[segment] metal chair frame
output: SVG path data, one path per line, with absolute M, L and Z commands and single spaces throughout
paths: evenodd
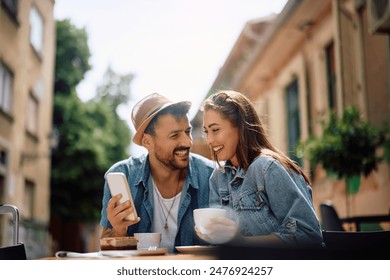
M 19 242 L 19 211 L 17 207 L 13 205 L 7 204 L 2 204 L 0 207 L 0 214 L 5 214 L 9 213 L 12 214 L 13 220 L 13 245 L 5 247 L 0 247 L 0 260 L 27 260 L 24 244 Z

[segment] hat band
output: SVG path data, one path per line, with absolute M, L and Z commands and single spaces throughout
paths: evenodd
M 148 118 L 152 115 L 157 111 L 160 110 L 161 106 L 162 107 L 164 106 L 162 105 L 158 107 L 153 110 L 147 117 Z

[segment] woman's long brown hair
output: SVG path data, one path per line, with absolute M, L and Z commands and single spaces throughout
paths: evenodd
M 298 165 L 282 152 L 278 149 L 274 147 L 270 141 L 268 136 L 252 103 L 246 96 L 238 92 L 228 90 L 230 91 L 220 91 L 212 95 L 203 102 L 202 111 L 214 110 L 220 113 L 223 118 L 229 120 L 234 127 L 238 128 L 239 134 L 239 139 L 236 154 L 239 165 L 246 171 L 256 157 L 263 155 L 269 156 L 279 161 L 290 173 L 292 168 L 299 174 L 303 176 L 306 182 L 310 185 L 310 180 L 309 179 Z M 211 151 L 213 158 L 219 164 L 218 158 L 212 150 Z

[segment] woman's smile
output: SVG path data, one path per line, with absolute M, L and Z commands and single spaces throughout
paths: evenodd
M 213 151 L 216 153 L 220 151 L 224 146 L 222 145 L 218 146 L 213 147 Z

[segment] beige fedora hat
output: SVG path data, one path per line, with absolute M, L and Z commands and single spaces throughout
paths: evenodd
M 134 107 L 132 111 L 131 118 L 136 131 L 135 135 L 133 137 L 133 142 L 136 144 L 141 145 L 142 137 L 146 128 L 152 119 L 162 110 L 168 107 L 173 105 L 178 106 L 184 106 L 188 111 L 191 106 L 191 102 L 187 101 L 175 102 L 157 93 L 154 93 L 147 96 L 138 102 Z

